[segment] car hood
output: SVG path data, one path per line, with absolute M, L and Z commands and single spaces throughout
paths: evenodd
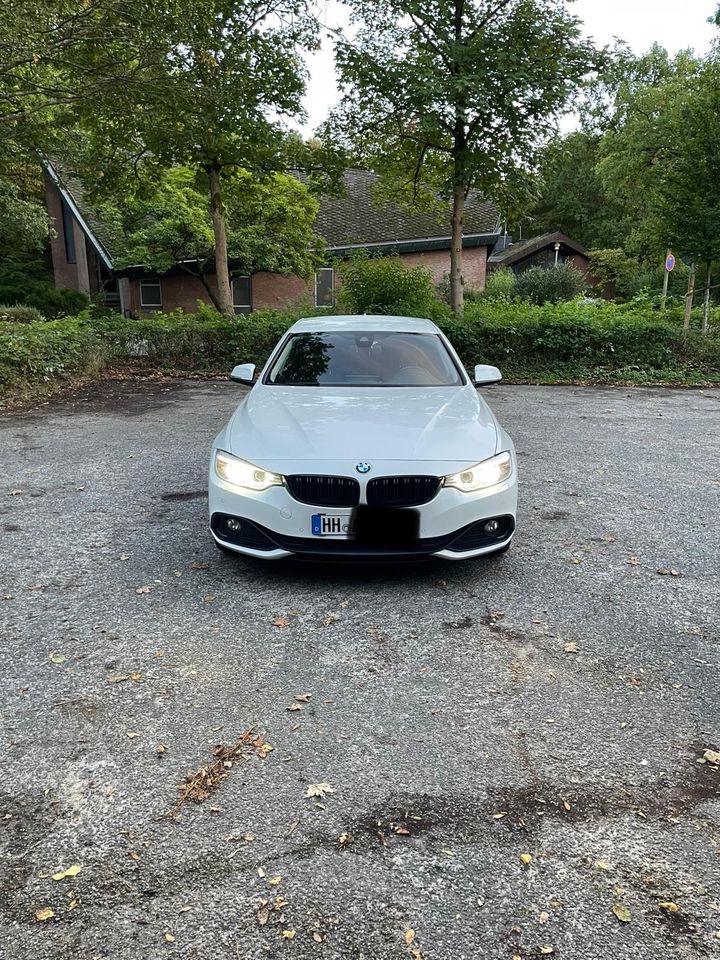
M 260 384 L 251 390 L 230 421 L 224 440 L 232 454 L 272 468 L 276 461 L 381 460 L 455 461 L 478 462 L 496 453 L 497 426 L 490 410 L 473 386 L 438 388 L 391 387 L 333 388 L 264 386 Z

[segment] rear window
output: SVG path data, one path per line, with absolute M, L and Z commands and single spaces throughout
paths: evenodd
M 457 366 L 442 339 L 437 334 L 376 331 L 303 332 L 293 335 L 284 346 L 266 377 L 265 383 L 280 385 L 317 386 L 455 386 L 464 382 Z

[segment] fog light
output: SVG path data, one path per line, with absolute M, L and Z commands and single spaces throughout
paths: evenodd
M 500 528 L 500 521 L 495 519 L 487 521 L 484 525 L 483 530 L 487 535 L 491 536 L 497 533 Z
M 228 530 L 232 533 L 238 533 L 242 529 L 242 525 L 240 521 L 236 519 L 230 518 L 226 522 L 226 526 Z

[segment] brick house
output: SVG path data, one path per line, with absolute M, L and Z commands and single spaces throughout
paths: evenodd
M 584 275 L 588 275 L 589 265 L 589 258 L 585 248 L 560 231 L 540 235 L 531 239 L 514 242 L 508 236 L 501 237 L 488 259 L 488 267 L 490 271 L 504 267 L 511 269 L 517 274 L 533 267 L 550 267 L 562 263 L 572 264 Z
M 396 255 L 409 265 L 424 265 L 439 284 L 450 271 L 450 208 L 432 211 L 409 210 L 392 203 L 376 203 L 373 194 L 377 178 L 371 171 L 349 170 L 344 175 L 344 196 L 321 196 L 315 230 L 326 243 L 327 262 L 311 279 L 266 272 L 236 277 L 233 282 L 235 313 L 249 313 L 257 309 L 280 308 L 302 300 L 323 307 L 333 308 L 338 285 L 337 262 L 363 249 L 378 255 Z M 70 177 L 61 175 L 54 164 L 46 162 L 46 205 L 55 230 L 51 248 L 55 286 L 76 289 L 101 299 L 130 316 L 181 308 L 192 313 L 199 301 L 210 302 L 201 281 L 180 265 L 158 276 L 139 266 L 117 270 L 101 226 L 83 200 L 81 183 Z M 467 288 L 484 288 L 488 258 L 500 235 L 499 208 L 471 194 L 466 208 L 464 246 L 464 277 Z

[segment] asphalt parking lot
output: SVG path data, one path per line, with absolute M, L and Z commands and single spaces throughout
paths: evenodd
M 400 568 L 247 563 L 220 555 L 206 531 L 205 473 L 210 442 L 241 395 L 233 383 L 117 383 L 70 400 L 0 417 L 0 643 L 3 667 L 0 809 L 0 954 L 13 960 L 341 958 L 345 960 L 451 960 L 551 956 L 567 960 L 689 958 L 720 955 L 720 771 L 703 754 L 720 749 L 720 548 L 720 391 L 503 387 L 487 391 L 494 410 L 515 440 L 522 474 L 519 526 L 514 546 L 504 558 L 451 565 L 440 561 Z M 203 802 L 178 802 L 185 777 L 213 763 L 215 744 L 233 745 L 252 729 L 252 740 Z M 305 796 L 311 784 L 326 784 L 325 796 Z M 80 872 L 53 880 L 72 865 Z

